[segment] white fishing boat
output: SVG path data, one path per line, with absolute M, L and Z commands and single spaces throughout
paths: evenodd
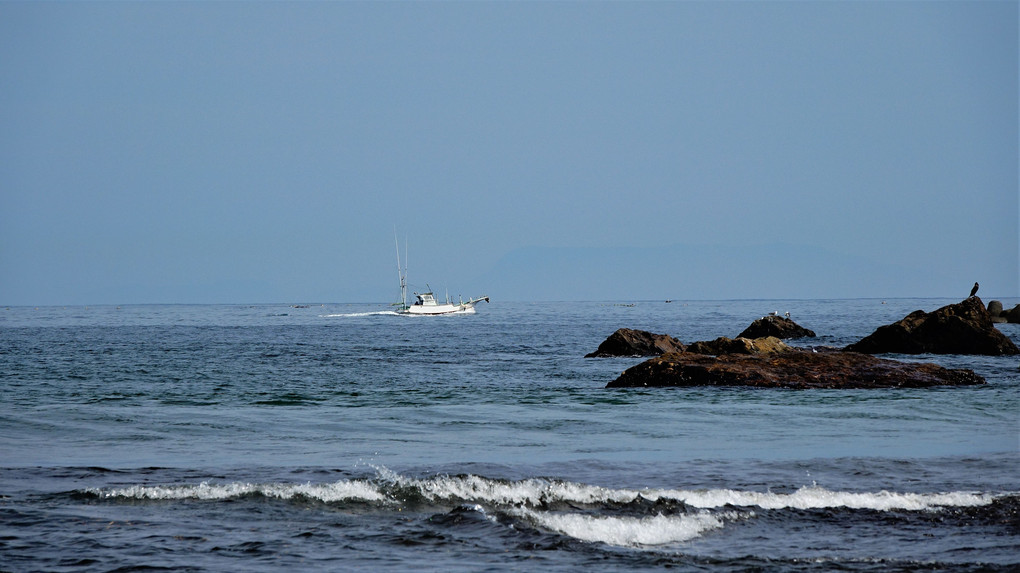
M 398 313 L 416 315 L 432 315 L 465 314 L 475 313 L 475 304 L 482 301 L 489 302 L 489 296 L 483 296 L 465 301 L 461 299 L 456 303 L 452 302 L 447 294 L 445 303 L 438 302 L 430 286 L 426 283 L 428 292 L 418 293 L 413 293 L 415 300 L 413 304 L 407 304 L 407 268 L 406 243 L 405 247 L 405 255 L 402 268 L 399 253 L 399 242 L 395 240 L 397 247 L 397 264 L 400 283 L 400 302 L 395 304 Z
M 474 307 L 476 303 L 483 301 L 489 302 L 489 297 L 485 296 L 470 299 L 466 301 L 460 300 L 455 303 L 450 300 L 448 296 L 444 304 L 436 300 L 433 291 L 424 293 L 413 293 L 416 299 L 413 304 L 407 305 L 404 298 L 399 306 L 398 312 L 417 315 L 439 315 L 461 313 L 467 314 L 476 312 Z

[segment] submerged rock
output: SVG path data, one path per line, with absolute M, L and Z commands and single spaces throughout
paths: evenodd
M 817 336 L 814 332 L 799 325 L 790 318 L 772 315 L 769 315 L 756 320 L 742 332 L 738 336 L 738 338 L 747 338 L 752 339 L 772 336 L 781 339 L 787 339 Z
M 730 354 L 717 356 L 689 353 L 672 353 L 648 360 L 625 371 L 606 387 L 635 387 L 746 386 L 802 389 L 821 388 L 914 388 L 950 385 L 973 385 L 985 383 L 984 379 L 969 369 L 949 369 L 930 363 L 905 363 L 852 352 L 791 349 L 786 352 L 762 355 Z
M 669 352 L 684 352 L 684 346 L 680 341 L 666 334 L 656 334 L 645 331 L 621 328 L 608 337 L 605 341 L 601 343 L 596 351 L 586 355 L 585 358 L 596 357 L 656 356 Z
M 687 347 L 687 351 L 692 353 L 712 355 L 731 354 L 764 354 L 787 351 L 791 348 L 778 338 L 771 336 L 752 339 L 741 337 L 731 339 L 723 336 L 712 341 L 700 341 L 693 343 Z
M 857 342 L 846 347 L 847 351 L 875 354 L 888 353 L 916 354 L 925 353 L 948 354 L 1007 355 L 1020 354 L 1020 348 L 994 326 L 990 315 L 980 298 L 973 296 L 959 303 L 948 305 L 929 313 L 919 310 L 912 312 L 899 321 L 880 327 L 872 334 Z

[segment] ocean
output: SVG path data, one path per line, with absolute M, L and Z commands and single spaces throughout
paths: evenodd
M 866 390 L 790 390 L 735 388 L 605 389 L 635 358 L 583 358 L 619 327 L 671 334 L 685 343 L 737 334 L 755 319 L 778 310 L 819 335 L 790 344 L 844 346 L 917 309 L 931 310 L 959 300 L 919 299 L 562 302 L 518 303 L 494 300 L 471 315 L 424 317 L 395 315 L 386 304 L 166 305 L 0 308 L 0 571 L 614 571 L 671 569 L 683 571 L 1015 571 L 1020 569 L 1020 357 L 891 356 L 976 370 L 988 384 L 968 387 Z M 1000 324 L 999 329 L 1020 344 L 1020 324 Z

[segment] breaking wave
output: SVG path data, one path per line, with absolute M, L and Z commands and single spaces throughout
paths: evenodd
M 685 542 L 737 521 L 755 518 L 758 513 L 789 509 L 803 510 L 832 509 L 891 511 L 936 511 L 952 507 L 975 507 L 993 504 L 997 498 L 1011 495 L 968 492 L 919 493 L 831 491 L 813 484 L 789 493 L 760 492 L 725 489 L 697 490 L 671 489 L 617 489 L 559 480 L 534 478 L 514 481 L 493 479 L 475 475 L 439 476 L 420 478 L 403 476 L 384 468 L 378 468 L 376 477 L 344 480 L 326 484 L 240 483 L 173 485 L 140 485 L 110 489 L 89 488 L 83 494 L 105 500 L 230 500 L 258 497 L 286 500 L 310 500 L 328 504 L 369 503 L 384 511 L 450 511 L 474 508 L 492 521 L 533 528 L 587 542 L 626 547 L 659 546 Z
M 91 488 L 84 491 L 88 494 L 107 499 L 117 498 L 145 500 L 181 500 L 190 499 L 212 501 L 234 499 L 258 495 L 269 498 L 288 500 L 298 497 L 303 497 L 327 503 L 345 501 L 386 501 L 387 497 L 370 483 L 359 480 L 343 480 L 330 484 L 260 484 L 242 483 L 212 484 L 205 482 L 195 485 L 153 486 L 132 486 L 107 490 Z
M 542 528 L 557 532 L 581 541 L 604 543 L 610 545 L 632 547 L 666 545 L 688 541 L 698 537 L 708 530 L 723 528 L 725 521 L 732 521 L 743 517 L 735 512 L 728 512 L 719 516 L 706 513 L 687 515 L 668 515 L 658 514 L 646 517 L 627 517 L 594 515 L 573 513 L 546 513 L 529 510 L 517 510 L 515 513 Z

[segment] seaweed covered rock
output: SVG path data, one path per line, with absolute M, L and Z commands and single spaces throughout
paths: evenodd
M 927 353 L 942 354 L 1007 355 L 1020 354 L 1020 348 L 994 326 L 990 315 L 980 298 L 973 296 L 961 302 L 945 306 L 929 313 L 922 310 L 914 311 L 895 323 L 879 327 L 874 333 L 857 342 L 846 347 L 847 351 L 875 354 L 890 353 L 913 354 Z
M 616 331 L 600 344 L 596 351 L 586 354 L 585 358 L 596 357 L 656 356 L 669 352 L 684 352 L 684 345 L 678 340 L 665 334 L 656 334 L 645 331 L 622 328 Z
M 775 337 L 781 339 L 789 339 L 805 337 L 815 337 L 816 333 L 799 325 L 791 319 L 787 317 L 772 315 L 768 315 L 756 320 L 742 332 L 738 336 L 738 338 L 747 338 L 751 339 L 767 337 Z
M 982 377 L 967 369 L 948 369 L 931 363 L 906 363 L 853 352 L 792 349 L 786 352 L 762 355 L 732 354 L 717 356 L 689 353 L 671 353 L 650 359 L 623 372 L 620 377 L 608 384 L 606 388 L 627 387 L 742 386 L 802 389 L 822 388 L 835 389 L 862 388 L 915 388 L 952 385 L 973 385 L 986 383 Z
M 731 354 L 763 354 L 787 351 L 790 347 L 776 337 L 769 336 L 755 339 L 740 337 L 733 339 L 721 337 L 711 341 L 700 341 L 693 343 L 687 347 L 687 351 L 692 353 L 712 355 Z

